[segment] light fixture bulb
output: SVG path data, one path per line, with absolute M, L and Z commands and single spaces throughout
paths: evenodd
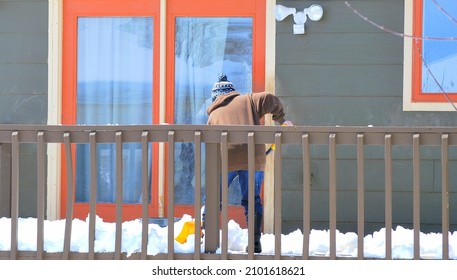
M 282 5 L 276 5 L 275 16 L 276 20 L 281 21 L 287 17 L 288 16 L 295 13 L 296 12 L 296 8 L 289 8 Z
M 300 11 L 295 13 L 294 14 L 293 16 L 295 24 L 304 24 L 306 21 L 307 20 L 306 15 L 304 12 Z
M 304 11 L 312 21 L 317 21 L 321 19 L 323 15 L 323 10 L 322 6 L 315 4 L 313 4 L 308 8 L 304 10 Z

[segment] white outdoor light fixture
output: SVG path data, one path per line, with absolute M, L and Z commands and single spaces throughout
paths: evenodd
M 323 15 L 323 9 L 321 5 L 314 4 L 307 8 L 302 11 L 296 11 L 296 8 L 290 8 L 280 5 L 276 5 L 276 11 L 275 16 L 276 20 L 281 21 L 290 15 L 293 15 L 295 25 L 294 23 L 293 30 L 294 34 L 305 34 L 305 24 L 308 18 L 313 21 L 317 21 L 321 19 Z
M 288 16 L 295 13 L 296 12 L 296 8 L 289 8 L 282 5 L 276 5 L 276 9 L 275 16 L 276 20 L 281 21 L 287 17 Z

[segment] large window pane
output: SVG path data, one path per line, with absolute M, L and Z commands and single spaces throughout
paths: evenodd
M 252 92 L 252 41 L 253 23 L 252 18 L 240 17 L 229 18 L 187 17 L 176 18 L 175 61 L 175 80 L 174 119 L 176 124 L 206 124 L 207 120 L 206 109 L 211 102 L 211 88 L 221 72 L 225 73 L 232 82 L 239 93 Z M 176 147 L 175 162 L 175 199 L 178 204 L 194 203 L 194 148 L 192 143 L 177 143 Z M 229 200 L 230 204 L 239 204 L 241 198 L 236 179 L 229 190 L 230 194 Z
M 422 55 L 427 65 L 431 70 L 430 72 L 424 64 L 422 68 L 422 91 L 425 93 L 443 93 L 441 86 L 446 93 L 457 93 L 457 41 L 453 40 L 424 40 L 423 45 L 423 51 Z M 441 0 L 436 2 L 444 9 L 444 13 L 433 0 L 423 0 L 423 36 L 427 37 L 448 38 L 457 37 L 457 23 L 454 21 L 457 16 L 457 1 L 453 0 Z M 446 13 L 454 16 L 454 19 L 447 16 Z M 438 84 L 434 79 L 434 76 L 438 80 Z
M 77 124 L 85 125 L 106 124 L 152 124 L 152 54 L 153 22 L 151 17 L 82 17 L 78 19 L 77 68 Z M 115 146 L 110 144 L 97 144 L 97 202 L 114 202 L 116 185 L 115 176 Z M 124 203 L 141 203 L 141 145 L 137 143 L 123 144 L 124 179 L 123 184 Z M 81 144 L 76 147 L 76 202 L 85 202 L 89 201 L 89 180 L 91 170 L 89 164 L 89 145 Z

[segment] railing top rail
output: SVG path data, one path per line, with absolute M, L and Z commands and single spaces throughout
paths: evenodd
M 124 133 L 123 142 L 140 142 L 141 132 L 150 131 L 149 142 L 168 142 L 168 131 L 175 131 L 175 142 L 193 142 L 195 131 L 200 131 L 202 135 L 202 142 L 211 143 L 221 143 L 221 132 L 229 132 L 228 143 L 247 143 L 247 132 L 256 132 L 256 143 L 268 144 L 276 142 L 274 138 L 276 133 L 282 133 L 282 144 L 300 144 L 303 135 L 309 134 L 310 144 L 328 144 L 329 135 L 336 134 L 336 144 L 342 144 L 353 145 L 357 143 L 357 135 L 364 135 L 364 145 L 383 145 L 385 136 L 389 133 L 392 137 L 392 145 L 412 145 L 413 135 L 420 134 L 420 145 L 440 145 L 442 136 L 447 135 L 449 139 L 449 145 L 457 145 L 457 127 L 432 127 L 420 126 L 410 127 L 388 126 L 371 127 L 365 126 L 296 126 L 292 127 L 274 126 L 269 126 L 191 125 L 176 125 L 172 124 L 156 125 L 47 125 L 1 124 L 0 129 L 0 143 L 10 143 L 12 132 L 18 131 L 20 135 L 19 141 L 23 143 L 36 143 L 37 132 L 44 132 L 44 141 L 48 143 L 63 143 L 63 133 L 70 133 L 72 143 L 88 143 L 88 136 L 90 132 L 97 132 L 97 143 L 115 143 L 115 133 L 120 131 Z
M 302 126 L 298 125 L 290 127 L 282 126 L 277 126 L 237 125 L 226 125 L 184 124 L 171 124 L 119 125 L 56 125 L 34 124 L 0 124 L 0 131 L 22 130 L 49 131 L 85 131 L 104 130 L 108 131 L 129 130 L 161 130 L 165 129 L 190 130 L 206 129 L 211 130 L 239 130 L 248 131 L 254 127 L 258 130 L 265 131 L 291 131 L 289 130 L 304 132 L 326 132 L 330 131 L 337 132 L 389 132 L 424 133 L 428 132 L 433 133 L 446 132 L 453 133 L 457 133 L 457 126 Z

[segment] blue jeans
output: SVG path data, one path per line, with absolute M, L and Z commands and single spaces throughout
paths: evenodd
M 244 207 L 246 218 L 248 213 L 248 192 L 249 188 L 248 179 L 248 170 L 239 170 L 233 171 L 228 173 L 228 184 L 229 186 L 238 175 L 239 179 L 239 182 L 241 190 L 242 197 L 241 204 Z M 254 200 L 255 204 L 254 209 L 255 215 L 263 215 L 263 207 L 260 195 L 262 185 L 264 177 L 264 171 L 255 171 L 255 196 Z
M 236 171 L 228 172 L 228 187 L 238 175 L 239 181 L 242 196 L 241 203 L 245 210 L 244 212 L 247 220 L 248 210 L 248 201 L 249 181 L 248 183 L 249 177 L 248 170 L 238 170 Z M 254 202 L 255 204 L 254 209 L 255 215 L 259 216 L 263 216 L 263 207 L 260 195 L 261 187 L 263 182 L 264 176 L 264 171 L 255 171 L 255 195 Z M 204 206 L 202 214 L 203 220 L 206 213 L 206 208 Z M 222 189 L 222 182 L 220 187 Z

